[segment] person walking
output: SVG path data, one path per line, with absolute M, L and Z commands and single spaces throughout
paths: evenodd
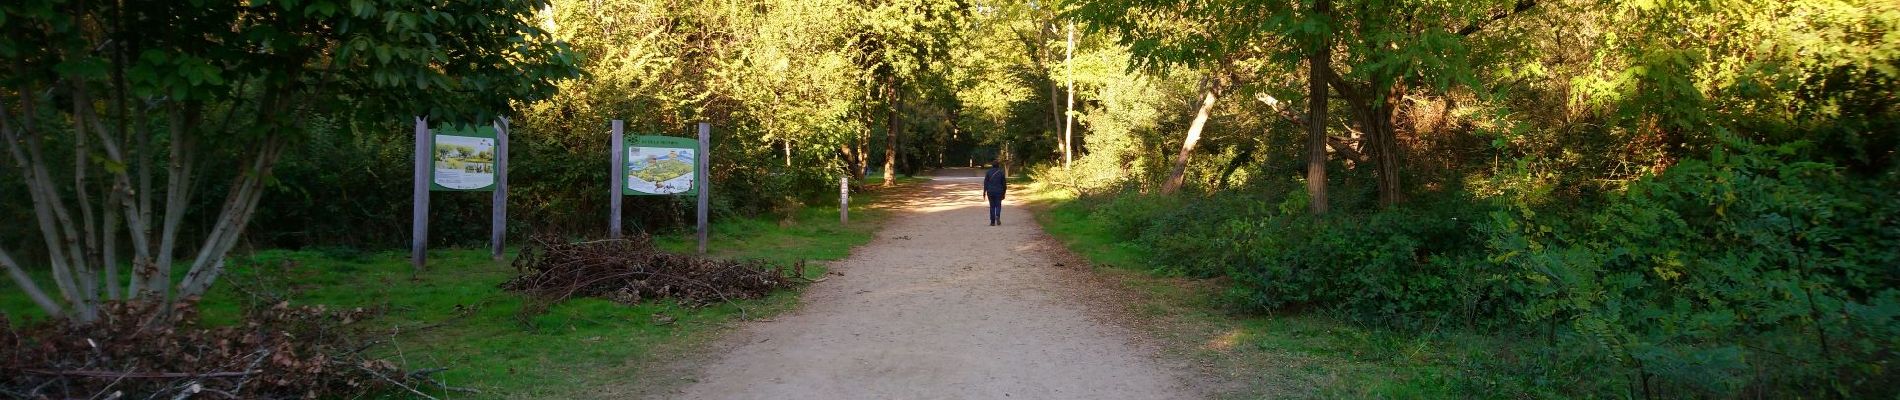
M 983 188 L 984 195 L 989 204 L 990 226 L 999 226 L 1002 203 L 1007 187 L 1006 174 L 1001 168 L 999 163 L 993 162 L 985 173 Z

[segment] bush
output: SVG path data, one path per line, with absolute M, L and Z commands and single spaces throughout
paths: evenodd
M 1120 196 L 1111 197 L 1094 206 L 1090 215 L 1091 220 L 1104 226 L 1117 237 L 1133 239 L 1139 237 L 1155 217 L 1179 205 L 1183 202 L 1173 197 L 1150 195 L 1133 192 L 1128 192 Z
M 1450 201 L 1389 209 L 1367 215 L 1335 215 L 1316 219 L 1296 210 L 1253 222 L 1236 235 L 1242 260 L 1231 265 L 1228 273 L 1236 279 L 1232 297 L 1246 307 L 1263 310 L 1291 307 L 1316 307 L 1334 311 L 1352 320 L 1381 325 L 1418 328 L 1456 322 L 1469 326 L 1490 322 L 1497 311 L 1490 306 L 1499 294 L 1486 286 L 1493 277 L 1480 273 L 1481 264 L 1473 254 L 1481 243 L 1472 233 L 1471 224 L 1484 209 L 1469 201 Z
M 1477 367 L 1621 377 L 1620 384 L 1558 390 L 1625 390 L 1574 395 L 1689 397 L 1780 396 L 1823 392 L 1846 397 L 1890 397 L 1900 376 L 1892 364 L 1900 342 L 1900 226 L 1900 204 L 1891 200 L 1900 183 L 1894 174 L 1860 176 L 1814 155 L 1803 142 L 1773 147 L 1732 142 L 1706 159 L 1688 159 L 1606 195 L 1557 201 L 1510 193 L 1479 199 L 1455 192 L 1420 198 L 1401 206 L 1356 213 L 1344 206 L 1324 217 L 1307 216 L 1305 193 L 1294 187 L 1283 196 L 1262 197 L 1260 187 L 1197 199 L 1131 194 L 1096 201 L 1091 219 L 1150 251 L 1157 270 L 1165 274 L 1231 277 L 1229 297 L 1240 308 L 1257 311 L 1308 310 L 1326 312 L 1359 323 L 1422 331 L 1451 327 L 1545 337 L 1550 346 L 1534 365 Z
M 1571 214 L 1539 213 L 1523 207 L 1493 213 L 1491 225 L 1485 228 L 1489 250 L 1501 268 L 1513 271 L 1510 289 L 1530 296 L 1516 307 L 1525 323 L 1563 325 L 1575 333 L 1569 338 L 1580 351 L 1600 352 L 1635 372 L 1647 394 L 1651 390 L 1721 396 L 1785 389 L 1855 396 L 1890 396 L 1897 377 L 1890 366 L 1896 348 L 1896 284 L 1900 284 L 1900 232 L 1895 223 L 1900 210 L 1889 198 L 1897 187 L 1890 177 L 1876 181 L 1850 178 L 1833 164 L 1802 161 L 1800 143 L 1775 147 L 1737 146 L 1739 154 L 1716 153 L 1708 160 L 1686 160 L 1665 173 L 1637 182 L 1596 210 Z

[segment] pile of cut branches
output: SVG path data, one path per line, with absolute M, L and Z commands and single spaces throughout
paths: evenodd
M 239 325 L 214 328 L 199 327 L 194 304 L 188 301 L 166 310 L 150 303 L 114 303 L 103 306 L 98 320 L 82 323 L 60 319 L 16 327 L 0 317 L 0 391 L 10 398 L 168 398 L 251 399 L 346 398 L 387 391 L 397 391 L 429 397 L 416 389 L 432 381 L 424 372 L 406 373 L 390 362 L 360 355 L 368 345 L 354 340 L 361 335 L 347 326 L 370 315 L 363 309 L 335 311 L 317 307 L 292 307 L 283 302 L 248 313 Z
M 540 314 L 547 307 L 573 297 L 597 297 L 631 305 L 644 300 L 668 298 L 693 306 L 763 297 L 778 289 L 791 286 L 803 273 L 803 262 L 796 263 L 790 271 L 759 260 L 730 260 L 668 253 L 655 248 L 649 236 L 639 234 L 630 238 L 569 243 L 556 236 L 537 235 L 513 262 L 521 274 L 503 283 L 501 288 L 524 293 L 532 299 L 523 311 L 524 315 Z

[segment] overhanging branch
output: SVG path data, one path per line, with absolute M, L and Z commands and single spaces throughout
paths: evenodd
M 1518 0 L 1512 9 L 1492 14 L 1484 19 L 1466 26 L 1458 30 L 1456 34 L 1460 36 L 1468 36 L 1480 32 L 1489 24 L 1529 10 L 1538 4 L 1538 0 Z

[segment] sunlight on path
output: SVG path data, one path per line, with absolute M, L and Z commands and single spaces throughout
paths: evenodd
M 1199 397 L 1172 368 L 1164 368 L 1151 352 L 1135 345 L 1126 330 L 1090 318 L 1085 307 L 1064 293 L 1070 283 L 1059 278 L 1038 227 L 1028 213 L 1011 204 L 1004 209 L 1004 226 L 988 227 L 976 170 L 947 170 L 943 176 L 895 198 L 902 207 L 878 238 L 832 268 L 839 274 L 806 290 L 802 309 L 771 321 L 751 323 L 733 334 L 730 351 L 705 368 L 689 388 L 662 397 L 706 399 L 1005 399 L 1162 399 Z

